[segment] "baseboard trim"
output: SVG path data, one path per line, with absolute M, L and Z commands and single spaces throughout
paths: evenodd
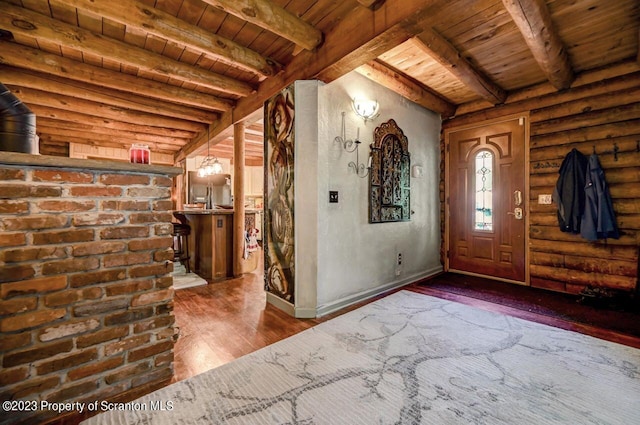
M 311 318 L 315 318 L 317 314 L 315 308 L 300 308 L 296 307 L 295 310 L 295 318 L 307 319 Z
M 272 293 L 267 291 L 266 294 L 266 301 L 270 304 L 279 309 L 290 315 L 295 317 L 295 306 L 291 303 L 283 299 Z
M 438 266 L 423 272 L 416 274 L 370 289 L 339 299 L 330 303 L 318 306 L 316 310 L 316 317 L 320 317 L 334 312 L 358 302 L 360 302 L 372 298 L 390 290 L 396 289 L 418 281 L 426 279 L 432 276 L 443 272 L 443 267 L 440 265 Z

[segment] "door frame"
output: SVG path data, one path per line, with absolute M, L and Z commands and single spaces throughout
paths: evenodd
M 499 118 L 486 120 L 470 124 L 452 127 L 444 130 L 445 173 L 444 174 L 445 201 L 444 260 L 444 271 L 448 271 L 475 276 L 485 277 L 492 279 L 521 285 L 530 286 L 530 262 L 529 241 L 530 225 L 529 221 L 530 211 L 529 212 L 530 204 L 530 154 L 529 150 L 530 140 L 530 118 L 528 110 L 521 113 L 507 115 Z M 449 260 L 450 244 L 450 187 L 451 181 L 450 174 L 451 170 L 450 161 L 450 134 L 460 131 L 484 127 L 508 121 L 522 119 L 524 127 L 524 186 L 523 190 L 524 208 L 524 252 L 525 282 L 502 278 L 471 272 L 458 270 L 450 268 Z

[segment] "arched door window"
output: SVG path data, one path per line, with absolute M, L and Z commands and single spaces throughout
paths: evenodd
M 492 190 L 494 167 L 494 156 L 490 151 L 484 150 L 477 153 L 475 157 L 475 172 L 474 176 L 475 180 L 475 205 L 474 224 L 473 228 L 476 230 L 493 231 L 493 194 Z

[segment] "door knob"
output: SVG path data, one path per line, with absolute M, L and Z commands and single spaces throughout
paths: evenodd
M 513 212 L 509 211 L 506 213 L 509 215 L 514 215 L 514 218 L 520 220 L 523 218 L 523 212 L 522 208 L 515 208 Z

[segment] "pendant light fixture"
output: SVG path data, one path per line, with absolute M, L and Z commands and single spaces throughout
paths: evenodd
M 211 156 L 210 151 L 210 146 L 209 127 L 207 127 L 207 155 L 198 168 L 197 172 L 199 177 L 203 177 L 208 176 L 215 174 L 220 174 L 224 171 L 222 165 L 215 156 Z

